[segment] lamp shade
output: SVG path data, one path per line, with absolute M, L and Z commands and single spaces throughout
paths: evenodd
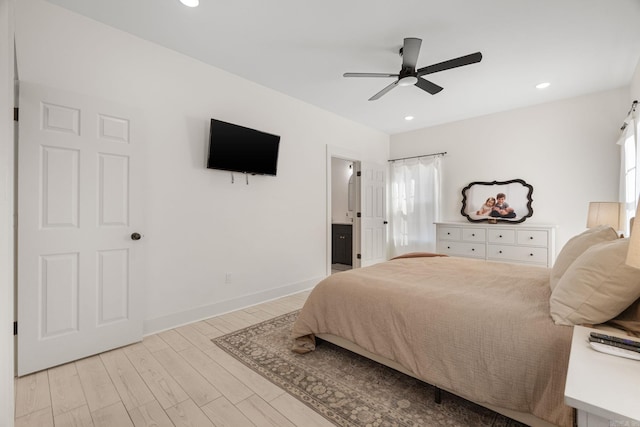
M 617 231 L 621 230 L 625 220 L 625 214 L 622 203 L 618 202 L 590 202 L 587 221 L 587 228 L 591 228 L 603 225 L 608 225 L 612 227 Z

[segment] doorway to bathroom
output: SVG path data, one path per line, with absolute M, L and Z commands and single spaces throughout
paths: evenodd
M 348 235 L 337 233 L 336 239 L 344 244 L 336 244 L 336 254 L 351 254 L 351 266 L 346 262 L 347 258 L 342 262 L 336 262 L 338 268 L 358 268 L 371 265 L 387 260 L 386 241 L 386 179 L 387 165 L 383 165 L 361 161 L 358 154 L 338 147 L 327 145 L 326 161 L 327 169 L 327 218 L 326 275 L 332 274 L 332 265 L 334 250 L 334 225 L 351 227 L 351 250 L 349 250 Z M 335 200 L 333 187 L 336 183 Z
M 331 157 L 331 273 L 348 270 L 354 267 L 354 259 L 357 259 L 357 254 L 354 250 L 354 233 L 354 227 L 356 226 L 357 214 L 356 210 L 357 202 L 356 180 L 360 162 L 336 157 Z

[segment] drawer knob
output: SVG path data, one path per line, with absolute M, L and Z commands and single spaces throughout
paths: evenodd
M 497 237 L 501 238 L 504 236 L 500 235 Z
M 472 237 L 475 237 L 475 233 L 472 233 Z
M 532 253 L 530 253 L 530 256 L 534 256 L 534 254 Z
M 535 238 L 532 236 L 531 235 L 530 240 L 533 240 Z
M 448 246 L 447 249 L 450 249 L 450 246 Z
M 502 254 L 502 251 L 500 249 L 499 253 Z
M 475 248 L 470 249 L 473 251 L 475 251 Z
M 447 232 L 447 235 L 450 235 L 450 232 Z

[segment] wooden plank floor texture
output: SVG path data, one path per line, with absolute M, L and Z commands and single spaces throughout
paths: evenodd
M 296 427 L 329 427 L 331 423 L 281 389 L 243 365 L 213 344 L 210 339 L 301 308 L 309 293 L 308 291 L 145 337 L 142 342 L 15 379 L 15 427 L 163 427 L 168 426 L 187 427 Z

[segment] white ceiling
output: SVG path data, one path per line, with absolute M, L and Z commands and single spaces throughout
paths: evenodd
M 628 85 L 640 56 L 640 0 L 326 0 L 319 2 L 299 0 L 201 0 L 198 8 L 187 8 L 176 0 L 48 0 L 53 3 L 182 53 L 293 97 L 390 134 Z M 417 68 L 479 51 L 483 54 L 482 62 L 429 75 L 428 79 L 445 88 L 441 93 L 431 95 L 414 86 L 397 87 L 377 101 L 367 100 L 393 80 L 385 78 L 343 78 L 343 72 L 369 72 L 398 73 L 401 62 L 398 52 L 405 36 L 423 39 Z M 538 91 L 534 85 L 549 80 L 551 87 Z M 412 122 L 403 120 L 406 115 L 416 116 Z

